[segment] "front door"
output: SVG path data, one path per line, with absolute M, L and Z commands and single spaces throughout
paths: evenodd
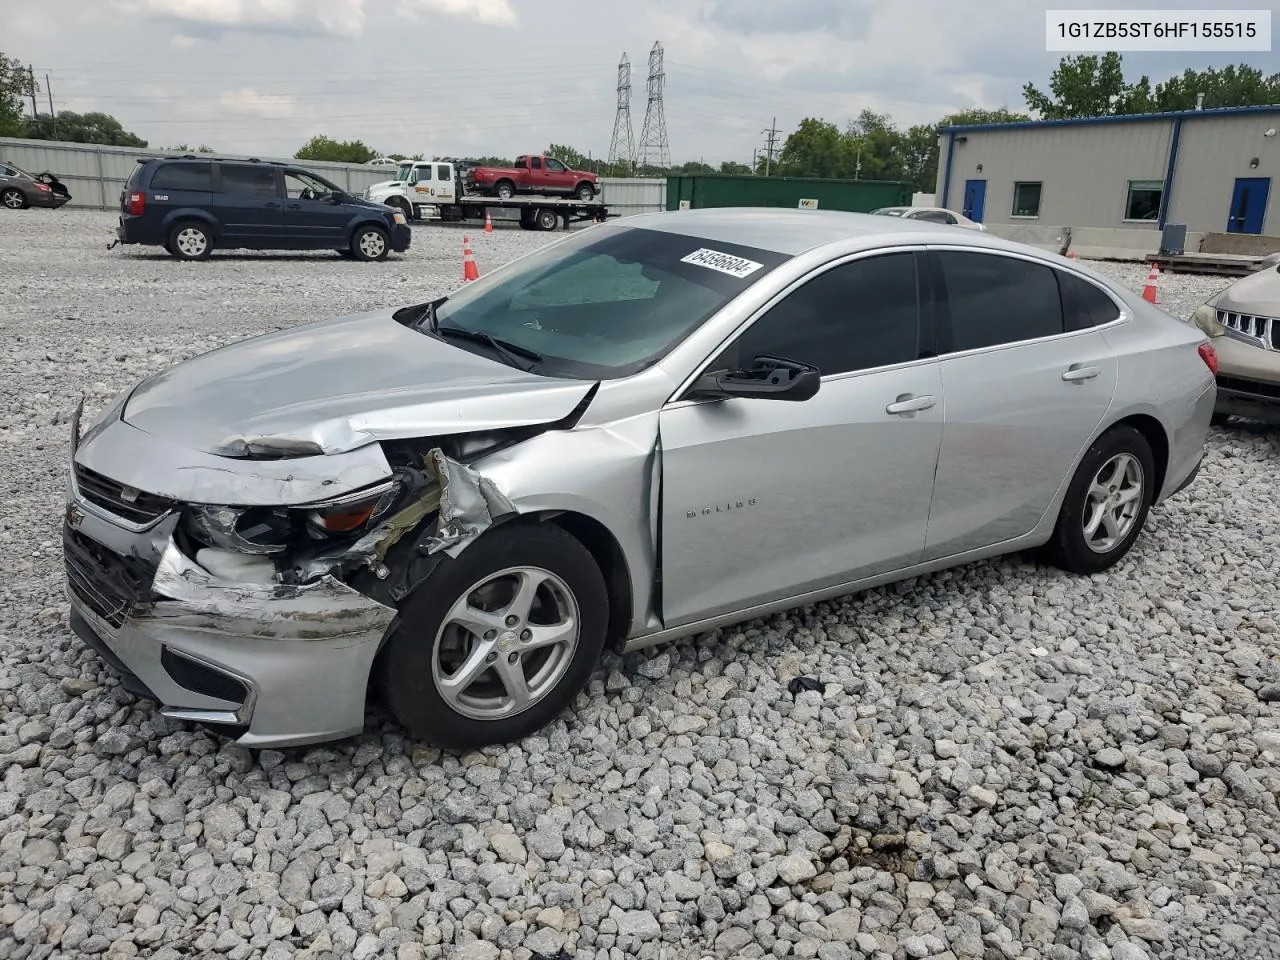
M 1270 178 L 1236 178 L 1228 219 L 1227 232 L 1258 235 L 1262 233 L 1267 202 L 1269 194 Z
M 924 560 L 949 557 L 1028 534 L 1039 523 L 1077 456 L 1093 435 L 1110 405 L 1117 383 L 1117 360 L 1102 335 L 1087 324 L 1111 320 L 1097 307 L 1098 319 L 1067 322 L 1054 270 L 1048 265 L 994 253 L 939 251 L 932 252 L 941 300 L 940 331 L 941 378 L 946 396 L 946 415 Z
M 346 227 L 350 217 L 350 210 L 343 204 L 335 203 L 332 189 L 322 181 L 302 171 L 291 171 L 283 174 L 286 195 L 284 221 L 290 245 L 302 248 L 339 248 L 346 242 Z
M 568 193 L 572 192 L 576 185 L 566 166 L 561 162 L 553 158 L 546 158 L 545 163 L 545 173 L 547 189 Z
M 455 178 L 452 163 L 440 163 L 435 165 L 435 177 L 432 188 L 434 202 L 448 204 L 455 201 Z
M 280 241 L 284 235 L 283 218 L 283 200 L 276 167 L 244 163 L 219 163 L 220 176 L 215 182 L 216 191 L 213 197 L 214 211 L 220 225 L 220 246 L 235 248 L 239 243 L 251 247 Z
M 804 402 L 758 399 L 695 400 L 678 397 L 660 413 L 662 618 L 667 627 L 913 565 L 922 551 L 941 437 L 943 408 L 939 367 L 922 341 L 917 306 L 917 265 L 922 256 L 911 251 L 858 258 L 830 268 L 775 302 L 708 369 L 739 369 L 761 354 L 816 364 L 823 376 L 818 394 Z
M 962 214 L 969 219 L 979 223 L 983 221 L 987 180 L 966 180 L 963 204 Z

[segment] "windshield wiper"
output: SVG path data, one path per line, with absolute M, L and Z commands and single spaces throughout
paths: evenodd
M 544 359 L 540 353 L 482 331 L 476 331 L 454 326 L 441 327 L 435 319 L 433 307 L 432 312 L 432 331 L 440 336 L 451 336 L 461 339 L 466 339 L 486 344 L 513 365 L 528 372 Z M 521 356 L 533 362 L 527 366 L 520 363 L 516 356 Z

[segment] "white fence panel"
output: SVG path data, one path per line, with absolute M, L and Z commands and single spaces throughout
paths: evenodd
M 611 214 L 617 213 L 623 216 L 664 211 L 666 206 L 666 178 L 607 178 L 601 177 L 601 198 Z
M 68 188 L 73 198 L 67 206 L 94 209 L 116 209 L 125 184 L 140 159 L 162 156 L 176 156 L 175 151 L 0 137 L 0 161 L 7 161 L 30 173 L 53 172 Z M 388 167 L 295 160 L 284 157 L 259 157 L 265 161 L 287 162 L 317 173 L 351 193 L 361 194 L 367 186 L 395 175 Z M 202 158 L 249 159 L 248 155 L 220 154 L 200 154 Z

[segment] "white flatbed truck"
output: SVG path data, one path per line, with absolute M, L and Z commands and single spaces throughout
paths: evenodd
M 573 222 L 602 222 L 611 216 L 600 197 L 591 200 L 537 195 L 524 195 L 504 200 L 496 197 L 467 192 L 462 172 L 454 161 L 436 159 L 403 162 L 394 179 L 373 184 L 364 191 L 363 198 L 397 207 L 410 220 L 429 220 L 433 215 L 443 222 L 483 221 L 490 209 L 518 210 L 521 228 L 531 230 L 554 230 L 561 222 L 566 231 Z

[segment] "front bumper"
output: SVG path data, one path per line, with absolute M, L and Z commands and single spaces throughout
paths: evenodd
M 1215 413 L 1230 416 L 1239 416 L 1274 424 L 1280 423 L 1280 351 L 1272 351 L 1238 341 L 1227 335 L 1212 340 L 1219 363 Z
M 371 666 L 396 612 L 328 576 L 305 586 L 234 582 L 218 579 L 185 555 L 174 540 L 177 515 L 168 514 L 146 530 L 126 529 L 73 492 L 64 526 L 64 554 L 72 631 L 121 675 L 125 689 L 158 702 L 164 716 L 210 725 L 246 747 L 280 747 L 334 740 L 359 733 L 364 727 L 366 690 Z

